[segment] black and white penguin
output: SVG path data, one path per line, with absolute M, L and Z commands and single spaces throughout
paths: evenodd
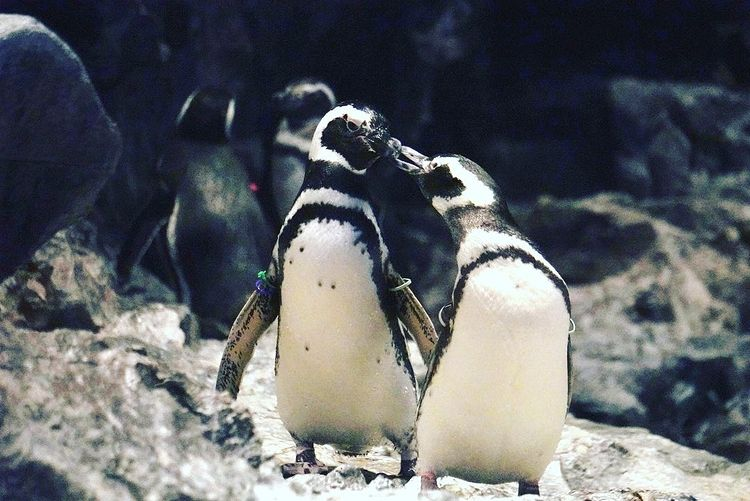
M 204 337 L 222 337 L 253 288 L 245 278 L 265 264 L 272 249 L 273 231 L 255 195 L 248 187 L 250 181 L 245 167 L 230 143 L 230 132 L 234 115 L 234 97 L 226 89 L 213 87 L 202 87 L 191 94 L 185 102 L 176 120 L 175 129 L 165 146 L 157 168 L 158 184 L 157 191 L 151 202 L 137 219 L 120 254 L 117 267 L 122 278 L 139 261 L 150 244 L 151 248 L 146 256 L 151 268 L 176 288 L 180 300 L 188 305 L 201 318 L 201 330 Z
M 175 121 L 174 127 L 155 168 L 154 192 L 149 202 L 134 221 L 119 252 L 116 269 L 123 283 L 128 280 L 133 267 L 138 264 L 150 248 L 155 257 L 157 272 L 176 289 L 179 300 L 189 303 L 189 290 L 174 254 L 174 246 L 170 249 L 165 227 L 174 211 L 178 191 L 186 175 L 190 163 L 184 151 L 191 144 L 200 144 L 206 149 L 221 149 L 226 147 L 234 116 L 234 98 L 227 90 L 213 87 L 204 87 L 194 91 L 185 101 Z
M 385 436 L 401 451 L 401 475 L 408 476 L 414 467 L 413 428 L 417 403 L 414 376 L 398 321 L 402 322 L 415 337 L 424 357 L 430 356 L 435 340 L 434 329 L 427 315 L 402 278 L 394 271 L 367 195 L 364 173 L 379 157 L 396 155 L 401 145 L 390 137 L 384 117 L 362 104 L 343 104 L 326 113 L 314 132 L 304 184 L 279 233 L 268 270 L 260 275 L 254 291 L 232 326 L 217 377 L 216 388 L 237 395 L 242 375 L 260 335 L 278 315 L 276 374 L 277 399 L 279 415 L 296 443 L 296 463 L 283 466 L 284 475 L 306 472 L 324 472 L 330 470 L 315 459 L 314 443 L 330 443 L 352 451 L 378 443 Z
M 446 222 L 457 250 L 458 273 L 452 295 L 453 313 L 446 332 L 439 338 L 428 372 L 418 412 L 416 431 L 419 457 L 418 468 L 424 488 L 436 488 L 436 476 L 449 475 L 481 483 L 519 482 L 519 495 L 538 492 L 538 481 L 552 457 L 560 438 L 570 399 L 570 300 L 565 282 L 554 268 L 518 229 L 495 182 L 481 167 L 464 157 L 453 155 L 428 158 L 405 146 L 401 153 L 410 163 L 399 162 L 402 169 L 413 175 L 423 194 Z
M 312 79 L 303 79 L 292 82 L 282 91 L 273 95 L 274 103 L 282 116 L 273 141 L 270 173 L 275 213 L 280 223 L 284 220 L 299 192 L 303 181 L 313 134 L 322 117 L 336 105 L 335 95 L 328 85 L 321 81 Z

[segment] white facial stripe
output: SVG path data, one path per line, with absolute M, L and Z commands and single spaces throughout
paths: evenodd
M 313 161 L 323 161 L 335 164 L 340 165 L 353 172 L 356 172 L 344 157 L 339 153 L 323 146 L 318 142 L 316 143 L 315 137 L 314 137 L 309 149 L 309 159 Z
M 312 94 L 316 92 L 321 91 L 327 96 L 332 106 L 335 104 L 335 97 L 332 91 L 326 84 L 320 82 L 318 83 L 305 83 L 300 85 L 296 85 L 293 90 L 294 94 L 301 95 L 308 94 Z
M 352 167 L 341 154 L 322 145 L 322 134 L 325 129 L 334 119 L 342 117 L 345 115 L 361 124 L 370 118 L 369 114 L 350 105 L 346 105 L 337 107 L 326 113 L 320 121 L 314 133 L 309 152 L 309 156 L 310 160 L 326 161 L 332 163 L 340 165 L 355 173 L 363 174 L 365 170 L 355 170 Z
M 227 137 L 229 137 L 235 113 L 235 100 L 236 99 L 232 98 L 228 105 L 226 117 L 225 122 L 225 132 Z
M 176 124 L 179 124 L 183 118 L 186 112 L 190 106 L 198 91 L 196 90 L 187 98 L 182 107 L 175 121 Z
M 457 262 L 459 267 L 469 264 L 475 260 L 485 251 L 492 248 L 503 248 L 514 247 L 523 250 L 547 267 L 552 273 L 562 280 L 559 274 L 551 264 L 528 242 L 510 234 L 480 229 L 474 229 L 469 232 L 461 243 L 457 255 Z
M 461 165 L 458 158 L 452 157 L 436 157 L 432 162 L 448 166 L 452 175 L 463 182 L 465 188 L 459 196 L 450 198 L 436 197 L 432 198 L 432 204 L 441 214 L 445 214 L 450 208 L 472 205 L 478 207 L 487 207 L 491 205 L 495 202 L 495 196 L 492 190 L 474 174 Z
M 375 216 L 371 206 L 369 202 L 360 198 L 355 197 L 331 188 L 319 188 L 317 189 L 306 189 L 300 194 L 285 218 L 284 225 L 291 219 L 301 206 L 310 204 L 321 203 L 338 207 L 357 210 L 363 213 L 368 220 L 372 223 L 377 233 L 381 249 L 383 264 L 387 263 L 388 255 L 388 250 L 385 244 Z M 274 249 L 274 256 L 276 256 L 276 246 Z

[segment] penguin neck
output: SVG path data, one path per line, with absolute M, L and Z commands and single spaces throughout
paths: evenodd
M 472 254 L 475 252 L 465 252 L 474 246 L 478 249 L 487 244 L 482 240 L 477 240 L 466 238 L 471 234 L 477 233 L 486 234 L 503 234 L 517 236 L 521 235 L 515 222 L 504 203 L 485 207 L 465 206 L 453 207 L 442 215 L 449 229 L 459 261 L 458 266 L 462 266 L 469 263 L 460 262 L 460 256 Z
M 365 200 L 367 199 L 367 193 L 364 175 L 353 172 L 346 167 L 337 163 L 320 160 L 312 160 L 305 173 L 304 189 L 314 189 L 329 188 Z

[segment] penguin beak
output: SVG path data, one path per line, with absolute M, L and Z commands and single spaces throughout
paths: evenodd
M 401 152 L 402 148 L 402 144 L 397 138 L 391 137 L 387 144 L 388 148 L 386 152 L 386 156 L 389 156 L 397 159 Z
M 402 147 L 401 143 L 398 139 L 391 137 L 386 132 L 382 132 L 370 137 L 362 137 L 361 140 L 368 145 L 372 152 L 376 153 L 379 158 L 398 158 Z
M 407 146 L 402 146 L 399 154 L 407 160 L 397 159 L 397 167 L 411 175 L 419 175 L 427 173 L 427 167 L 429 164 L 430 158 Z

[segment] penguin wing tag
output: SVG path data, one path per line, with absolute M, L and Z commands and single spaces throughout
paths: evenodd
M 269 293 L 261 293 L 257 290 L 252 293 L 232 325 L 221 361 L 216 382 L 216 391 L 229 391 L 232 397 L 236 399 L 245 367 L 251 358 L 258 340 L 262 334 L 279 314 L 279 296 L 277 292 Z
M 408 285 L 411 281 L 403 278 L 395 272 L 389 276 L 389 281 L 391 285 L 391 290 L 396 296 L 398 318 L 405 326 L 415 340 L 422 356 L 424 362 L 428 364 L 438 337 L 433 324 L 429 316 Z

